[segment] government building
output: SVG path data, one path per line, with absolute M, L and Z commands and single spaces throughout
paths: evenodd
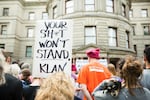
M 34 42 L 36 33 L 35 32 L 36 20 L 66 20 L 68 19 L 73 21 L 73 31 L 72 35 L 73 39 L 72 56 L 72 61 L 76 61 L 78 59 L 87 59 L 85 51 L 90 48 L 100 48 L 100 57 L 103 59 L 107 59 L 107 61 L 115 64 L 119 59 L 124 57 L 127 55 L 132 55 L 138 58 L 142 59 L 143 54 L 143 50 L 145 47 L 150 45 L 150 0 L 31 0 L 33 1 L 25 0 L 0 0 L 0 48 L 2 48 L 11 55 L 14 60 L 18 60 L 27 62 L 32 65 L 33 56 L 34 50 Z

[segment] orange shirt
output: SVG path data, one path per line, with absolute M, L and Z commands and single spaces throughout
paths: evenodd
M 82 84 L 86 84 L 88 90 L 90 94 L 92 93 L 96 86 L 104 80 L 110 78 L 112 74 L 108 71 L 107 67 L 106 67 L 98 62 L 92 62 L 88 64 L 87 64 L 81 68 L 77 81 L 78 83 Z M 85 97 L 84 100 L 86 100 Z

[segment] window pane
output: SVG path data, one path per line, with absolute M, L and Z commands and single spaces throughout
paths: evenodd
M 27 37 L 33 37 L 34 33 L 34 29 L 32 28 L 28 28 L 27 31 Z
M 109 12 L 113 12 L 113 8 L 111 7 L 106 7 L 106 11 Z
M 94 0 L 85 0 L 85 4 L 94 4 Z
M 1 28 L 1 33 L 2 35 L 6 35 L 7 33 L 7 25 L 2 25 Z
M 42 19 L 46 19 L 44 20 L 48 19 L 48 13 L 44 12 L 42 14 Z
M 34 20 L 35 18 L 35 13 L 33 12 L 29 12 L 29 20 Z
M 109 39 L 108 37 L 108 42 L 109 46 L 117 46 L 117 32 L 116 28 L 109 28 L 108 35 Z
M 141 16 L 143 17 L 147 17 L 148 16 L 148 12 L 147 9 L 142 9 L 141 12 Z
M 114 0 L 106 0 L 106 11 L 109 12 L 114 12 Z
M 86 11 L 94 11 L 94 5 L 86 5 L 85 8 Z
M 133 17 L 133 11 L 131 9 L 129 12 L 129 16 L 130 18 Z
M 109 46 L 116 46 L 116 39 L 114 38 L 109 38 Z
M 26 57 L 31 57 L 32 55 L 32 46 L 27 46 L 26 49 Z
M 9 14 L 9 8 L 3 8 L 3 16 L 8 16 Z
M 144 35 L 150 35 L 150 25 L 145 25 L 144 27 L 143 25 Z
M 0 44 L 0 48 L 5 49 L 5 44 Z
M 96 37 L 86 37 L 85 42 L 86 45 L 91 43 L 96 44 Z
M 66 1 L 66 13 L 69 14 L 67 13 L 72 13 L 74 10 L 73 6 L 74 8 L 74 4 L 73 0 L 70 0 Z
M 53 9 L 53 18 L 56 18 L 57 16 L 57 6 L 54 6 Z
M 106 0 L 106 5 L 109 6 L 107 5 L 112 6 L 113 6 L 113 0 Z
M 126 35 L 126 48 L 129 48 L 129 32 L 127 30 Z
M 85 30 L 86 36 L 95 36 L 95 27 L 85 27 Z
M 124 4 L 122 4 L 122 15 L 125 16 L 126 16 L 126 8 Z
M 85 29 L 85 44 L 89 44 L 92 43 L 96 44 L 96 27 L 94 26 L 86 26 Z

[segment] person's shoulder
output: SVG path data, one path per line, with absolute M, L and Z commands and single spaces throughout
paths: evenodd
M 10 74 L 6 73 L 5 76 L 7 82 L 11 84 L 16 83 L 21 83 L 21 81 L 15 77 Z

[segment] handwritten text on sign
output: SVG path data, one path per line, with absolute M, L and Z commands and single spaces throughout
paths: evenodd
M 69 74 L 70 73 L 71 73 L 71 67 L 72 43 L 72 22 L 67 20 L 48 20 L 46 21 L 38 21 L 37 24 L 35 38 L 34 56 L 33 67 L 33 76 L 44 77 L 45 77 L 50 73 L 61 71 L 63 71 Z

